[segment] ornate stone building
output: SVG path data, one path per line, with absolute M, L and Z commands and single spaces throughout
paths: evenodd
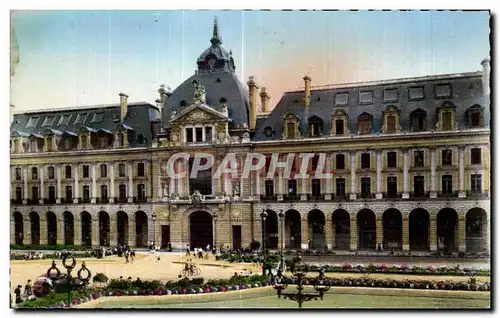
M 143 247 L 153 240 L 164 246 L 170 241 L 177 248 L 204 246 L 214 243 L 231 247 L 248 246 L 252 240 L 262 240 L 260 212 L 267 210 L 266 233 L 270 248 L 277 248 L 283 238 L 286 248 L 356 250 L 374 249 L 379 245 L 385 249 L 431 251 L 442 249 L 461 251 L 489 251 L 490 205 L 490 131 L 489 60 L 483 60 L 483 72 L 443 75 L 317 87 L 311 86 L 312 79 L 305 75 L 303 91 L 286 92 L 270 112 L 270 97 L 263 86 L 261 90 L 252 76 L 245 85 L 236 77 L 233 56 L 224 49 L 216 21 L 210 46 L 197 60 L 198 70 L 173 91 L 162 85 L 156 104 L 127 102 L 127 94 L 120 93 L 120 104 L 90 106 L 17 113 L 11 127 L 11 244 L 120 245 Z M 267 173 L 272 164 L 270 156 L 262 170 L 245 178 L 240 167 L 237 176 L 226 174 L 219 178 L 212 178 L 215 168 L 203 171 L 194 178 L 188 175 L 194 160 L 177 160 L 173 166 L 167 165 L 168 159 L 180 153 L 206 153 L 214 155 L 216 168 L 230 152 L 243 164 L 247 153 L 280 154 L 280 161 L 286 161 L 288 153 L 313 153 L 311 160 L 293 159 L 290 178 L 284 178 L 282 169 L 269 178 Z M 328 178 L 295 178 L 303 163 L 310 172 L 318 169 L 319 153 L 326 153 L 324 172 L 332 173 Z M 182 179 L 169 178 L 168 170 L 185 173 Z M 283 234 L 278 216 L 279 211 L 284 211 Z

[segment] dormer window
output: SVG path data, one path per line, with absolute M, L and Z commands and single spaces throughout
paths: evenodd
M 349 133 L 347 125 L 348 119 L 347 113 L 343 110 L 342 109 L 338 109 L 333 113 L 332 118 L 332 126 L 331 135 L 336 136 L 343 136 Z
M 451 98 L 452 96 L 451 85 L 449 84 L 439 84 L 435 86 L 435 95 L 436 99 Z
M 98 123 L 102 122 L 102 121 L 104 117 L 104 113 L 102 112 L 98 113 L 95 113 L 93 116 L 91 123 Z
M 384 90 L 384 102 L 397 102 L 399 97 L 398 90 L 397 88 L 388 88 Z
M 371 134 L 372 130 L 372 124 L 373 116 L 370 114 L 366 113 L 362 113 L 358 118 L 358 122 L 357 123 L 358 127 L 358 131 L 360 135 Z
M 412 101 L 417 101 L 422 100 L 425 98 L 424 91 L 424 87 L 422 86 L 418 86 L 414 87 L 410 87 L 408 91 L 409 91 L 408 96 L 409 94 L 409 100 Z
M 183 99 L 180 103 L 181 108 L 182 107 L 185 107 L 187 104 L 188 103 L 184 100 Z
M 322 135 L 323 122 L 322 121 L 319 117 L 315 116 L 311 116 L 313 117 L 309 118 L 308 126 L 309 128 L 308 133 L 309 131 L 309 137 L 318 137 Z
M 140 144 L 144 144 L 145 142 L 145 138 L 143 134 L 141 133 L 140 132 L 137 136 L 137 143 Z
M 298 128 L 299 122 L 298 118 L 295 114 L 291 113 L 289 113 L 284 116 L 284 133 L 283 138 L 286 139 L 294 139 L 299 137 L 300 135 Z
M 81 138 L 81 147 L 82 149 L 86 149 L 88 146 L 88 139 L 86 135 L 82 135 Z
M 124 147 L 124 133 L 118 133 L 118 141 L 119 147 Z
M 219 100 L 220 104 L 224 104 L 227 103 L 227 99 L 225 97 L 221 97 Z
M 340 119 L 336 120 L 335 121 L 335 134 L 338 135 L 344 135 L 344 120 Z
M 479 128 L 484 126 L 483 112 L 483 108 L 479 105 L 475 105 L 471 107 L 466 111 L 466 118 L 468 125 L 469 128 Z
M 213 131 L 214 131 L 212 126 L 205 126 L 201 127 L 186 127 L 185 130 L 185 143 L 202 142 L 209 142 L 213 141 Z
M 57 125 L 60 126 L 67 126 L 70 120 L 71 116 L 71 115 L 67 114 L 69 115 L 63 115 L 61 116 Z
M 389 105 L 386 109 L 386 110 L 382 112 L 383 120 L 383 133 L 397 133 L 399 130 L 399 111 L 396 106 L 392 105 Z
M 456 130 L 455 113 L 455 107 L 453 104 L 449 102 L 444 102 L 438 109 L 438 129 L 444 131 Z
M 52 126 L 54 122 L 56 117 L 54 116 L 47 116 L 44 121 L 42 125 L 42 127 L 48 126 Z
M 74 123 L 75 125 L 79 124 L 83 124 L 85 122 L 87 115 L 87 113 L 79 113 Z
M 373 91 L 360 91 L 359 96 L 359 104 L 372 104 L 373 102 Z
M 30 138 L 29 141 L 30 148 L 30 152 L 37 152 L 37 140 L 34 138 Z
M 425 111 L 421 109 L 417 109 L 410 114 L 411 127 L 411 131 L 414 132 L 425 131 L 426 129 L 426 111 Z
M 27 125 L 26 123 L 26 128 L 31 128 L 36 127 L 37 124 L 39 120 L 39 116 L 32 116 L 28 121 Z
M 349 95 L 346 91 L 346 93 L 337 93 L 335 96 L 335 106 L 343 106 L 348 104 Z
M 271 126 L 267 126 L 264 131 L 265 136 L 268 137 L 272 137 L 273 133 L 273 128 Z

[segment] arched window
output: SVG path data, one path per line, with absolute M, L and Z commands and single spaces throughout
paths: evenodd
M 309 118 L 308 125 L 308 133 L 309 137 L 318 137 L 322 135 L 323 123 L 323 122 L 320 118 L 316 116 L 313 116 Z
M 411 131 L 414 132 L 425 131 L 427 127 L 426 123 L 426 119 L 427 113 L 426 111 L 419 108 L 419 109 L 414 110 L 410 115 L 411 127 Z
M 184 100 L 183 99 L 180 103 L 181 108 L 182 107 L 185 107 L 187 104 L 188 103 Z
M 469 128 L 477 128 L 482 127 L 484 126 L 483 111 L 484 110 L 482 106 L 476 104 L 476 105 L 470 107 L 466 112 L 466 116 L 467 124 Z
M 365 112 L 358 116 L 357 127 L 358 125 L 358 131 L 360 135 L 371 134 L 372 130 L 372 125 L 373 117 L 372 115 Z
M 138 144 L 144 144 L 145 140 L 145 138 L 143 134 L 141 133 L 140 132 L 137 136 L 137 140 Z
M 343 136 L 348 134 L 349 133 L 348 126 L 348 116 L 346 112 L 342 109 L 337 109 L 332 115 L 332 128 L 331 132 L 330 132 L 332 136 Z

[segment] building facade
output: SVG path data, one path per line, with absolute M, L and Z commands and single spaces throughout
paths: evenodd
M 285 93 L 270 112 L 270 95 L 251 76 L 245 85 L 236 77 L 233 57 L 223 47 L 216 21 L 210 47 L 199 56 L 196 73 L 172 91 L 162 84 L 156 104 L 128 102 L 126 94 L 120 93 L 118 104 L 15 113 L 11 127 L 11 244 L 115 245 L 124 244 L 143 248 L 152 240 L 163 246 L 171 242 L 174 248 L 203 247 L 208 244 L 233 248 L 246 247 L 254 240 L 261 241 L 263 228 L 260 214 L 267 210 L 266 235 L 269 248 L 278 248 L 282 242 L 286 248 L 303 249 L 369 250 L 378 248 L 412 251 L 431 251 L 442 250 L 472 252 L 489 251 L 490 207 L 490 131 L 489 60 L 482 61 L 483 71 L 318 87 L 312 87 L 310 77 L 304 76 L 304 89 Z M 215 167 L 189 178 L 193 159 L 181 159 L 170 164 L 169 159 L 181 153 L 214 155 L 216 168 L 231 153 L 239 163 L 238 174 L 226 174 L 214 179 Z M 265 154 L 266 163 L 262 170 L 245 176 L 242 167 L 248 153 Z M 310 157 L 298 157 L 290 161 L 290 177 L 281 169 L 270 175 L 273 152 L 282 163 L 290 153 L 311 153 Z M 327 178 L 297 177 L 301 166 L 312 172 L 322 159 L 325 164 L 322 171 L 330 173 Z M 181 179 L 169 177 L 169 171 L 183 172 Z

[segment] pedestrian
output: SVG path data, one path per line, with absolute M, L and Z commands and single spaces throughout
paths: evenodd
M 186 256 L 190 256 L 190 244 L 187 244 L 186 251 Z
M 130 252 L 126 251 L 124 256 L 125 256 L 126 261 L 125 264 L 129 263 L 129 253 Z
M 28 279 L 27 282 L 26 286 L 25 284 L 25 289 L 24 291 L 26 296 L 28 297 L 32 295 L 33 293 L 32 284 L 30 279 Z
M 210 246 L 211 248 L 210 244 L 207 244 L 206 249 L 206 253 L 209 253 L 210 251 Z
M 133 250 L 131 251 L 130 252 L 130 257 L 131 263 L 134 263 L 135 255 L 135 251 Z
M 18 285 L 16 289 L 14 290 L 15 296 L 16 294 L 15 299 L 15 303 L 18 304 L 22 303 L 23 301 L 21 297 L 21 290 L 22 286 L 20 285 Z

